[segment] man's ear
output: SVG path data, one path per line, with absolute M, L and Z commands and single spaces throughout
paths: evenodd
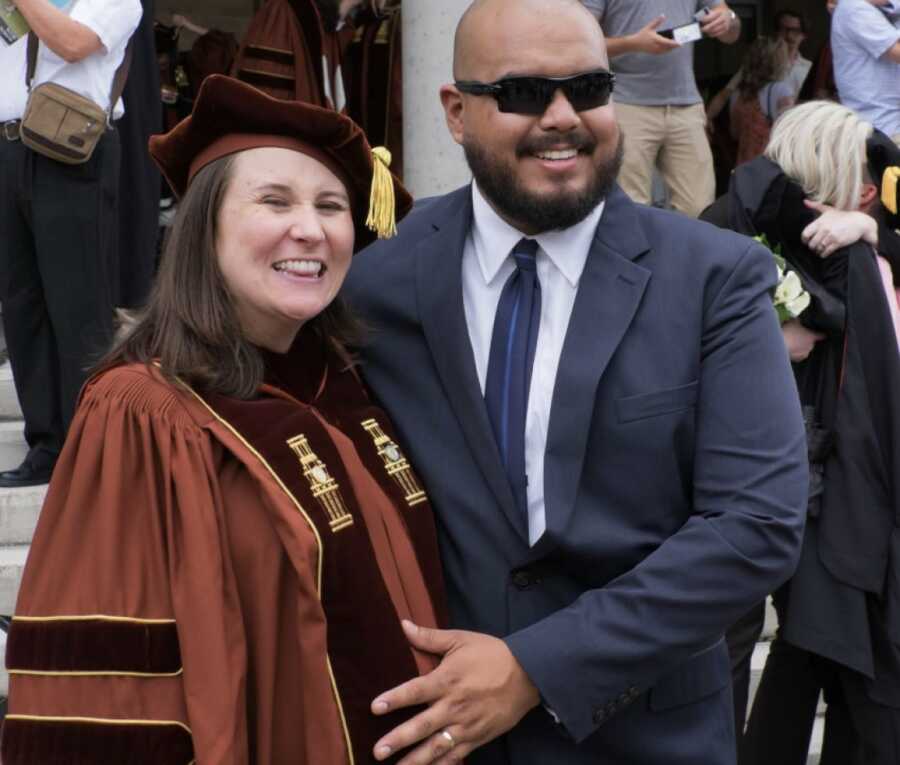
M 464 129 L 464 105 L 462 95 L 454 85 L 448 84 L 440 87 L 440 97 L 445 113 L 446 122 L 450 133 L 455 142 L 461 145 L 463 143 Z
M 879 190 L 873 183 L 867 182 L 862 185 L 860 196 L 860 200 L 859 209 L 865 211 L 879 198 Z

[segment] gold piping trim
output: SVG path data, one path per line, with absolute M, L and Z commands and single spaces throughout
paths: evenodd
M 8 714 L 5 719 L 56 722 L 78 722 L 113 725 L 137 725 L 160 726 L 174 725 L 183 729 L 192 737 L 192 731 L 187 725 L 179 721 L 169 720 L 118 719 L 81 717 L 49 716 L 15 714 Z
M 179 380 L 184 387 L 214 416 L 216 420 L 227 428 L 260 462 L 267 470 L 275 480 L 307 522 L 313 532 L 316 541 L 318 552 L 316 592 L 321 601 L 322 571 L 323 545 L 318 531 L 312 520 L 278 475 L 258 451 L 227 421 L 216 412 L 203 398 L 184 382 Z
M 104 677 L 108 676 L 123 677 L 150 678 L 159 677 L 157 678 L 174 677 L 179 676 L 183 674 L 183 667 L 177 671 L 170 673 L 131 672 L 121 671 L 45 671 L 10 669 L 6 671 L 11 675 L 36 676 L 61 677 Z
M 349 759 L 349 765 L 355 765 L 355 760 L 351 741 L 342 702 L 330 660 L 326 651 L 326 664 L 342 724 L 343 731 Z
M 215 411 L 200 395 L 184 382 L 179 379 L 180 384 L 184 386 L 216 420 L 224 426 L 255 456 L 271 475 L 308 523 L 314 535 L 318 550 L 316 591 L 321 601 L 322 573 L 324 550 L 320 535 L 314 523 L 299 502 L 285 485 L 278 475 L 265 459 L 232 425 Z M 355 761 L 346 718 L 329 657 L 326 650 L 326 664 L 340 717 L 349 758 L 349 765 L 355 765 Z
M 65 615 L 43 616 L 33 616 L 13 615 L 13 621 L 34 622 L 77 621 L 86 621 L 97 620 L 143 624 L 175 624 L 175 619 L 150 619 L 126 617 L 101 614 L 92 614 L 88 615 Z

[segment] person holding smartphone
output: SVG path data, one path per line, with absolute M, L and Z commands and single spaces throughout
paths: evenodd
M 740 20 L 726 3 L 713 0 L 648 0 L 639 4 L 628 0 L 582 0 L 596 17 L 605 33 L 612 69 L 617 76 L 615 97 L 618 119 L 625 135 L 625 156 L 619 183 L 636 202 L 650 203 L 653 169 L 658 168 L 670 192 L 672 207 L 694 218 L 713 201 L 715 190 L 713 160 L 705 130 L 705 113 L 693 72 L 693 41 L 707 36 L 727 44 L 734 43 L 740 36 Z

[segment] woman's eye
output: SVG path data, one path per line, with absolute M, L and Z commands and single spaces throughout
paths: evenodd
M 318 209 L 330 212 L 341 212 L 347 209 L 347 207 L 344 203 L 336 201 L 323 201 L 318 204 Z
M 264 205 L 279 207 L 284 207 L 288 206 L 288 202 L 284 199 L 279 197 L 265 197 L 261 200 Z

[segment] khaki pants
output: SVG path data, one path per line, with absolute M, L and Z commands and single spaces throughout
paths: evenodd
M 671 194 L 673 208 L 695 218 L 714 200 L 715 182 L 712 156 L 705 130 L 705 111 L 702 104 L 687 106 L 640 106 L 616 103 L 616 114 L 625 139 L 625 155 L 619 182 L 626 193 L 635 201 L 646 204 L 651 201 L 652 174 L 654 167 L 658 168 Z

